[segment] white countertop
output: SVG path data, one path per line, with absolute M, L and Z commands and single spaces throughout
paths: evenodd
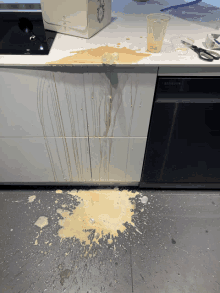
M 55 39 L 49 54 L 45 56 L 23 55 L 0 55 L 0 66 L 36 66 L 67 65 L 90 65 L 88 64 L 96 65 L 89 62 L 83 63 L 77 62 L 73 63 L 70 58 L 64 58 L 66 57 L 70 57 L 76 54 L 70 52 L 88 49 L 104 46 L 117 47 L 117 44 L 120 43 L 120 48 L 126 47 L 135 51 L 146 54 L 147 46 L 147 27 L 146 14 L 132 15 L 127 15 L 119 12 L 117 13 L 112 13 L 112 17 L 115 17 L 114 21 L 90 39 L 85 39 L 58 33 Z M 170 39 L 175 35 L 183 35 L 194 39 L 196 46 L 205 48 L 203 44 L 208 33 L 219 33 L 219 31 L 211 28 L 199 25 L 194 22 L 188 21 L 172 16 L 167 29 L 162 49 L 160 53 L 149 53 L 150 55 L 136 62 L 131 61 L 123 64 L 157 66 L 202 66 L 215 67 L 220 65 L 220 60 L 216 60 L 211 62 L 202 61 L 195 52 L 189 49 L 186 55 L 179 55 L 172 49 L 170 49 Z M 131 40 L 126 40 L 128 38 Z

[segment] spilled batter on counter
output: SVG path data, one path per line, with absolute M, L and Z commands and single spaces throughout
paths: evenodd
M 95 243 L 98 244 L 100 239 L 106 240 L 108 244 L 112 244 L 118 235 L 118 230 L 122 233 L 126 230 L 125 223 L 127 223 L 135 227 L 135 225 L 132 221 L 132 215 L 134 214 L 135 204 L 128 198 L 134 198 L 139 192 L 133 193 L 126 190 L 120 191 L 117 189 L 108 189 L 78 190 L 80 191 L 75 190 L 66 193 L 78 198 L 77 199 L 80 203 L 74 210 L 70 211 L 58 208 L 56 212 L 64 218 L 59 220 L 59 224 L 62 228 L 58 232 L 61 241 L 66 238 L 71 238 L 78 239 L 82 245 L 89 245 L 90 249 Z M 142 232 L 135 229 L 140 233 Z
M 117 61 L 114 63 L 119 64 L 127 64 L 136 63 L 142 59 L 151 56 L 151 54 L 149 53 L 138 53 L 134 50 L 125 47 L 121 48 L 118 48 L 106 46 L 101 46 L 99 47 L 94 49 L 90 49 L 77 51 L 70 52 L 72 53 L 76 53 L 72 56 L 68 56 L 56 61 L 48 62 L 45 64 L 75 64 L 73 63 L 80 64 L 103 64 L 102 57 L 105 53 L 107 53 L 111 54 L 118 53 L 119 57 Z

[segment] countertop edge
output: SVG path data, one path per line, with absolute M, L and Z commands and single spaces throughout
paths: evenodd
M 149 66 L 141 65 L 137 65 L 139 66 L 133 65 L 127 65 L 117 66 L 109 65 L 111 66 L 102 65 L 98 66 L 94 65 L 62 65 L 45 65 L 47 66 L 41 65 L 27 65 L 29 66 L 22 65 L 18 65 L 4 66 L 0 65 L 0 69 L 1 68 L 22 69 L 52 71 L 66 72 L 75 73 L 86 73 L 84 72 L 91 73 L 116 72 L 138 73 L 157 73 L 158 69 L 158 66 L 154 65 L 147 65 Z
M 4 66 L 0 65 L 0 69 L 16 69 L 33 70 L 70 73 L 103 73 L 107 72 L 122 73 L 149 73 L 156 74 L 159 76 L 168 76 L 172 75 L 179 76 L 177 75 L 184 76 L 194 75 L 201 76 L 220 76 L 220 66 L 216 64 L 216 65 L 208 66 L 205 64 L 201 66 L 190 65 L 192 66 L 187 65 L 183 66 L 184 65 L 146 65 L 124 65 L 116 66 L 112 65 L 108 66 L 102 65 L 98 66 L 90 65 L 73 65 L 75 66 L 67 65 L 48 65 L 44 66 L 40 65 L 31 65 L 27 66 L 23 65 L 17 66 L 19 65 Z

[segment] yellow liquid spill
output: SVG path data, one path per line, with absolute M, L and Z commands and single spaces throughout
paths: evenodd
M 64 218 L 59 221 L 59 225 L 63 227 L 58 232 L 61 241 L 66 238 L 74 238 L 79 240 L 82 245 L 90 245 L 90 249 L 95 243 L 98 244 L 100 239 L 107 240 L 108 244 L 112 244 L 115 237 L 118 237 L 118 230 L 122 233 L 127 229 L 123 224 L 127 222 L 133 226 L 135 226 L 131 219 L 134 212 L 135 206 L 128 198 L 134 198 L 139 192 L 133 193 L 126 190 L 120 191 L 117 189 L 106 189 L 102 190 L 96 189 L 87 191 L 83 190 L 74 190 L 67 193 L 76 197 L 80 204 L 71 212 L 66 210 L 58 209 L 57 212 Z M 92 240 L 92 232 L 94 233 L 95 229 L 95 233 Z
M 176 51 L 187 51 L 187 48 L 177 48 Z
M 116 64 L 127 64 L 136 63 L 142 59 L 151 56 L 151 54 L 149 53 L 137 53 L 136 51 L 123 47 L 125 48 L 118 48 L 106 46 L 102 46 L 94 49 L 83 50 L 70 52 L 72 53 L 76 53 L 75 55 L 62 58 L 62 59 L 55 61 L 45 63 L 48 64 L 102 64 L 102 57 L 104 53 L 117 53 L 119 54 L 119 58 Z

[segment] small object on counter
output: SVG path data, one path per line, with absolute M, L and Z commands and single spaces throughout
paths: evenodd
M 198 54 L 199 58 L 205 61 L 212 62 L 214 60 L 218 60 L 220 59 L 220 55 L 217 53 L 212 51 L 208 51 L 206 50 L 190 44 L 184 41 L 181 42 L 186 45 L 191 49 Z
M 92 224 L 96 223 L 95 222 L 95 220 L 91 218 L 90 218 L 89 222 Z
M 103 54 L 102 59 L 102 63 L 107 64 L 114 64 L 114 62 L 119 60 L 119 54 L 117 53 L 107 53 L 107 52 Z
M 205 43 L 205 47 L 208 49 L 220 49 L 220 44 L 217 40 L 217 39 L 220 35 L 214 34 L 207 34 L 206 40 Z
M 193 39 L 186 36 L 180 35 L 179 36 L 175 35 L 176 36 L 173 36 L 170 40 L 175 49 L 175 52 L 177 52 L 179 56 L 180 55 L 186 55 L 188 52 L 188 47 L 183 44 L 182 41 L 183 39 L 186 42 L 190 43 L 190 45 L 193 45 L 194 41 Z
M 51 31 L 55 31 L 62 34 L 72 35 L 78 37 L 89 39 L 101 30 L 111 23 L 111 10 L 112 0 L 91 0 L 93 1 L 83 0 L 78 1 L 76 0 L 68 0 L 62 1 L 56 0 L 41 0 L 41 10 L 45 29 Z
M 171 17 L 167 15 L 159 13 L 155 13 L 147 15 L 147 49 L 149 52 L 156 53 L 160 53 L 160 52 L 162 48 L 163 42 L 168 24 Z

